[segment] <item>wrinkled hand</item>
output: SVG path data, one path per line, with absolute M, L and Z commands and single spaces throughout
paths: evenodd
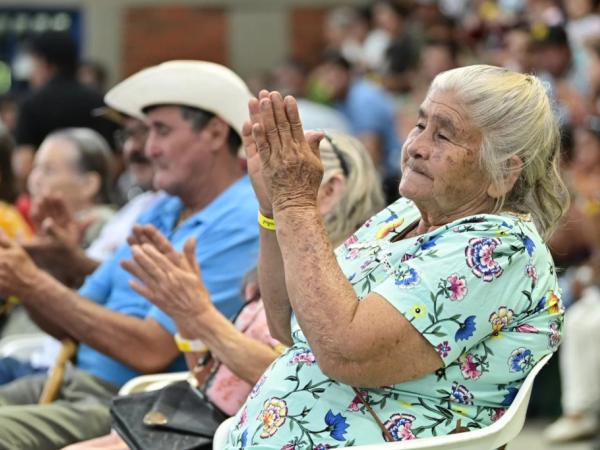
M 130 241 L 133 241 L 132 250 L 133 256 L 132 260 L 122 262 L 122 267 L 133 275 L 140 281 L 130 279 L 130 285 L 134 290 L 157 306 L 176 321 L 187 319 L 191 316 L 201 315 L 212 306 L 209 294 L 201 279 L 201 272 L 196 259 L 195 252 L 196 246 L 193 238 L 187 239 L 182 253 L 175 251 L 168 240 L 163 236 L 153 226 L 137 226 Z
M 35 282 L 35 277 L 39 272 L 39 270 L 21 245 L 5 236 L 4 233 L 0 233 L 0 296 L 5 298 L 11 295 L 15 295 L 22 298 L 27 296 Z
M 45 196 L 42 200 L 33 205 L 31 216 L 38 232 L 38 240 L 42 241 L 51 242 L 56 246 L 62 246 L 65 251 L 79 249 L 87 228 L 94 222 L 95 218 L 93 213 L 80 220 L 76 220 L 72 213 L 62 198 L 55 196 Z
M 249 103 L 251 130 L 255 148 L 246 144 L 246 149 L 250 148 L 248 166 L 252 177 L 260 171 L 264 186 L 264 193 L 257 191 L 261 205 L 269 199 L 274 210 L 281 210 L 292 207 L 316 206 L 317 194 L 324 173 L 319 154 L 319 142 L 323 135 L 319 132 L 311 132 L 304 134 L 295 99 L 288 95 L 284 100 L 279 93 L 262 91 L 258 99 L 251 99 Z M 259 154 L 260 168 L 253 153 L 254 149 Z M 245 125 L 245 141 L 248 142 L 248 125 Z
M 256 144 L 252 132 L 252 124 L 259 121 L 259 108 L 257 98 L 252 98 L 249 103 L 249 109 L 250 119 L 244 123 L 242 130 L 242 140 L 246 155 L 248 172 L 254 191 L 258 201 L 261 213 L 269 217 L 273 217 L 271 199 L 265 185 L 262 173 L 262 165 Z M 268 95 L 268 91 L 264 90 L 259 93 L 259 98 L 264 98 Z

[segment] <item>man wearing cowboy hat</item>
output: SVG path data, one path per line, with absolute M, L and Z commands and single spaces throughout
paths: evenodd
M 232 316 L 241 304 L 239 288 L 243 274 L 255 263 L 258 239 L 256 222 L 257 206 L 248 178 L 243 176 L 237 155 L 241 143 L 240 136 L 250 93 L 242 80 L 227 68 L 208 62 L 173 61 L 143 70 L 120 83 L 106 94 L 106 103 L 118 109 L 143 114 L 150 129 L 145 152 L 155 166 L 154 187 L 170 194 L 140 218 L 139 223 L 152 224 L 180 251 L 189 236 L 197 239 L 197 258 L 203 270 L 203 278 L 215 304 L 224 314 Z M 69 336 L 80 342 L 75 368 L 67 373 L 57 400 L 50 405 L 36 405 L 45 377 L 25 377 L 0 388 L 0 443 L 10 448 L 60 448 L 70 443 L 106 433 L 110 428 L 108 403 L 120 385 L 140 373 L 149 373 L 186 367 L 174 339 L 175 327 L 171 319 L 129 287 L 130 276 L 120 266 L 121 261 L 131 259 L 131 248 L 125 245 L 91 275 L 78 292 L 72 291 L 35 266 L 20 246 L 2 237 L 0 241 L 0 295 L 17 295 L 40 326 L 55 337 Z

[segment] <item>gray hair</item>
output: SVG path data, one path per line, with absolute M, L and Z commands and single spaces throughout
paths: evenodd
M 521 172 L 513 187 L 503 198 L 497 199 L 494 212 L 506 209 L 531 215 L 541 235 L 547 240 L 568 207 L 568 193 L 559 173 L 560 145 L 560 131 L 557 116 L 543 83 L 535 76 L 518 73 L 504 68 L 484 65 L 475 65 L 450 70 L 439 74 L 432 83 L 429 92 L 442 91 L 453 91 L 464 104 L 474 125 L 482 133 L 481 165 L 490 183 L 501 185 L 513 169 L 510 159 L 517 155 L 523 163 Z
M 55 131 L 49 134 L 45 139 L 63 139 L 72 143 L 75 147 L 78 154 L 77 169 L 82 173 L 94 172 L 98 174 L 101 181 L 100 187 L 95 200 L 100 203 L 110 203 L 112 191 L 113 169 L 112 153 L 106 140 L 97 132 L 88 128 L 66 128 Z
M 380 180 L 369 154 L 361 143 L 355 138 L 343 133 L 331 130 L 325 130 L 326 138 L 322 139 L 320 145 L 321 158 L 324 168 L 323 183 L 327 182 L 334 174 L 342 174 L 346 179 L 345 190 L 341 198 L 323 218 L 330 240 L 335 247 L 354 232 L 368 219 L 385 206 Z

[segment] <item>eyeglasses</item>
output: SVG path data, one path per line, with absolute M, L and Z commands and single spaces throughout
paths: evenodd
M 340 166 L 345 177 L 348 177 L 349 171 L 348 165 L 344 157 L 343 153 L 340 149 L 335 143 L 332 137 L 328 133 L 324 133 L 324 137 L 331 146 L 332 149 L 340 164 Z
M 114 140 L 118 147 L 122 149 L 125 144 L 127 140 L 132 139 L 140 140 L 140 141 L 144 140 L 145 141 L 148 135 L 149 129 L 148 127 L 142 124 L 136 125 L 137 126 L 122 128 L 115 131 L 114 135 Z

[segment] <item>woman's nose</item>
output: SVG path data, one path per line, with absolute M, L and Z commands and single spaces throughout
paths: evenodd
M 404 151 L 406 151 L 408 156 L 415 159 L 427 159 L 430 153 L 431 140 L 427 138 L 425 129 L 411 138 L 407 142 Z

